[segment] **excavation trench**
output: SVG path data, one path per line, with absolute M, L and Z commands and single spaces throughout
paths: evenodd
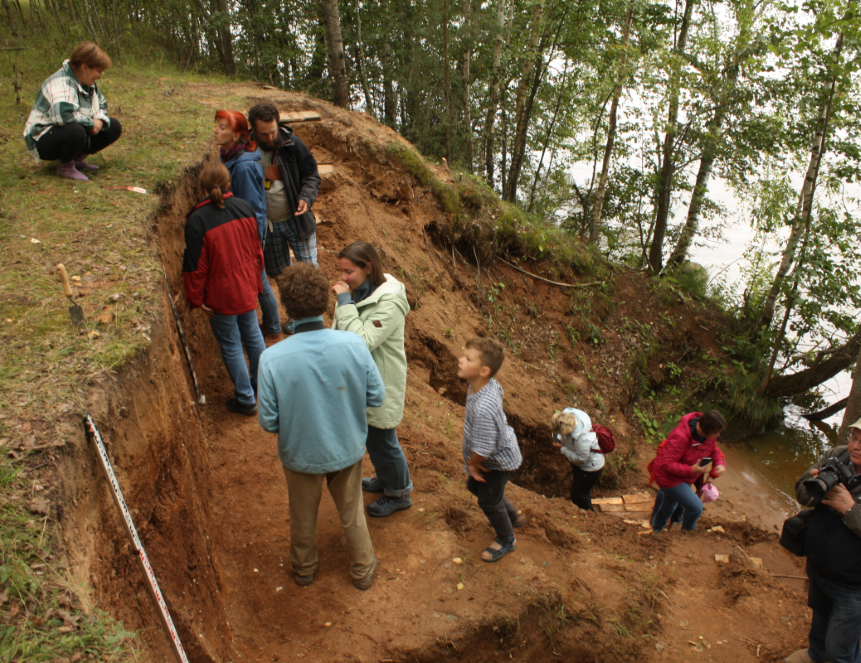
M 402 425 L 400 435 L 414 474 L 416 507 L 401 517 L 369 523 L 381 566 L 374 589 L 366 594 L 353 589 L 346 572 L 348 559 L 334 505 L 324 496 L 318 530 L 321 564 L 317 581 L 308 589 L 293 585 L 290 574 L 287 493 L 273 435 L 264 434 L 255 420 L 228 413 L 223 403 L 233 392 L 205 318 L 185 305 L 181 279 L 184 216 L 196 199 L 195 180 L 200 166 L 188 170 L 172 189 L 165 191 L 151 230 L 167 271 L 170 295 L 163 289 L 161 312 L 153 327 L 151 347 L 115 378 L 105 379 L 92 390 L 90 409 L 107 444 L 114 467 L 189 659 L 195 662 L 246 660 L 367 660 L 408 653 L 423 661 L 441 655 L 462 661 L 462 647 L 475 643 L 506 658 L 525 642 L 540 649 L 545 643 L 543 616 L 555 605 L 557 590 L 537 574 L 518 582 L 518 596 L 529 597 L 522 605 L 510 601 L 506 589 L 479 582 L 475 563 L 455 565 L 452 558 L 476 558 L 490 531 L 460 488 L 458 429 L 465 389 L 451 373 L 457 350 L 411 314 L 406 335 L 414 339 L 408 345 L 412 370 L 407 409 L 420 419 L 437 393 L 446 394 L 447 426 Z M 416 219 L 434 220 L 442 214 L 430 194 L 406 186 L 407 177 L 383 165 L 364 163 L 350 146 L 349 126 L 326 121 L 300 132 L 319 160 L 335 161 L 334 173 L 325 179 L 316 211 L 322 221 L 318 234 L 321 267 L 334 275 L 333 250 L 359 237 L 380 244 L 390 271 L 405 277 L 414 309 L 430 296 L 428 284 L 408 274 L 422 272 L 419 251 L 405 251 Z M 140 632 L 156 660 L 173 660 L 92 452 L 83 438 L 63 467 L 69 504 L 64 530 L 76 575 L 91 582 L 92 601 Z M 174 298 L 207 403 L 200 408 L 167 296 Z
M 363 593 L 351 585 L 341 526 L 330 498 L 323 492 L 317 535 L 320 564 L 314 584 L 300 589 L 291 579 L 287 493 L 274 436 L 262 432 L 256 419 L 228 413 L 223 403 L 233 392 L 204 316 L 187 308 L 180 283 L 184 216 L 196 198 L 193 167 L 163 196 L 150 233 L 167 269 L 170 296 L 163 288 L 161 311 L 152 325 L 152 346 L 115 377 L 103 378 L 90 392 L 89 408 L 103 435 L 127 501 L 190 660 L 196 663 L 239 661 L 490 661 L 567 659 L 573 661 L 688 660 L 684 643 L 675 658 L 664 658 L 653 645 L 678 623 L 712 629 L 716 617 L 686 612 L 685 583 L 708 604 L 732 606 L 720 628 L 777 642 L 780 634 L 755 618 L 779 596 L 796 600 L 773 583 L 762 601 L 734 589 L 765 581 L 733 580 L 712 565 L 702 565 L 715 551 L 708 538 L 644 538 L 618 519 L 580 512 L 567 501 L 568 465 L 550 446 L 547 425 L 552 410 L 568 403 L 576 382 L 579 401 L 622 422 L 631 382 L 625 376 L 625 355 L 636 343 L 635 335 L 605 334 L 603 357 L 585 345 L 577 355 L 548 359 L 544 339 L 562 339 L 571 318 L 569 295 L 499 267 L 514 331 L 530 337 L 502 368 L 506 411 L 524 450 L 524 463 L 507 493 L 531 518 L 518 535 L 517 550 L 493 566 L 478 559 L 494 535 L 464 484 L 460 443 L 466 387 L 456 376 L 456 362 L 467 339 L 490 332 L 480 311 L 476 274 L 429 243 L 424 228 L 449 221 L 430 188 L 419 184 L 388 157 L 390 144 L 406 145 L 394 132 L 366 118 L 300 95 L 272 92 L 273 100 L 286 111 L 317 111 L 323 119 L 294 127 L 321 163 L 331 164 L 317 201 L 319 265 L 331 280 L 337 276 L 336 251 L 353 240 L 368 240 L 380 249 L 386 270 L 405 283 L 411 307 L 406 329 L 409 375 L 404 419 L 398 430 L 415 485 L 413 508 L 368 524 L 380 564 L 372 590 Z M 66 496 L 62 521 L 72 570 L 90 600 L 141 633 L 154 661 L 173 661 L 90 446 L 82 435 L 62 466 Z M 174 297 L 208 404 L 199 407 L 167 296 Z M 657 563 L 669 554 L 697 565 L 675 592 L 676 577 Z M 744 526 L 727 532 L 728 542 L 769 547 Z M 591 395 L 583 373 L 606 369 L 599 401 Z M 643 289 L 632 280 L 619 283 L 619 296 L 635 302 Z M 722 649 L 728 660 L 755 660 L 741 645 Z M 517 306 L 541 314 L 517 317 Z M 690 634 L 677 632 L 672 636 L 683 643 Z

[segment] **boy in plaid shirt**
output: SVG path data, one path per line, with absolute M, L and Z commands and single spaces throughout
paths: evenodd
M 504 496 L 505 487 L 514 471 L 519 468 L 522 458 L 514 431 L 507 423 L 502 404 L 503 389 L 493 377 L 504 362 L 504 348 L 498 341 L 486 338 L 474 338 L 467 343 L 464 354 L 458 361 L 458 376 L 469 383 L 464 424 L 463 453 L 466 471 L 468 475 L 467 489 L 478 498 L 478 504 L 488 518 L 496 534 L 495 540 L 481 555 L 482 561 L 495 562 L 517 547 L 513 530 L 526 525 L 526 516 Z

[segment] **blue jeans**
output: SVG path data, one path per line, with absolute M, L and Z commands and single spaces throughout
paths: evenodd
M 269 334 L 280 334 L 281 328 L 277 299 L 272 289 L 264 268 L 262 275 L 263 291 L 258 294 L 258 301 L 261 307 L 263 324 Z
M 681 524 L 684 511 L 684 508 L 680 503 L 670 517 L 669 522 L 672 523 Z M 654 517 L 661 508 L 663 501 L 663 491 L 660 489 L 656 496 L 655 502 L 650 520 L 654 523 Z
M 223 361 L 234 386 L 235 397 L 243 405 L 253 405 L 257 402 L 255 396 L 259 358 L 266 347 L 257 320 L 256 309 L 239 315 L 227 315 L 217 314 L 210 318 L 210 326 L 219 345 Z M 243 354 L 243 345 L 248 355 L 248 367 Z
M 861 636 L 861 586 L 854 585 L 823 577 L 808 562 L 807 571 L 810 582 L 808 604 L 813 610 L 809 641 L 808 655 L 818 663 L 825 661 L 832 663 L 861 663 L 861 648 L 858 643 Z
M 382 483 L 384 495 L 391 497 L 402 497 L 411 493 L 413 488 L 406 459 L 396 434 L 396 428 L 386 429 L 377 428 L 369 425 L 366 443 L 366 447 L 375 471 L 377 479 Z
M 680 504 L 684 509 L 684 514 L 682 520 L 682 529 L 692 531 L 696 529 L 696 524 L 703 511 L 703 504 L 699 497 L 694 493 L 689 484 L 683 483 L 670 488 L 662 488 L 659 494 L 661 501 L 660 507 L 655 510 L 652 523 L 654 531 L 662 531 Z

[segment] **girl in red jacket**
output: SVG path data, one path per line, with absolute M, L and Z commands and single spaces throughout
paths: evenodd
M 264 264 L 262 249 L 257 231 L 257 220 L 250 205 L 229 192 L 230 176 L 226 167 L 218 161 L 211 161 L 204 166 L 200 176 L 201 187 L 208 197 L 196 205 L 188 215 L 185 226 L 185 251 L 183 259 L 183 276 L 186 298 L 191 308 L 201 308 L 208 318 L 229 375 L 234 384 L 234 398 L 227 399 L 227 410 L 249 416 L 256 414 L 256 383 L 259 357 L 265 348 L 262 334 L 257 321 L 256 311 L 258 295 L 263 289 L 261 275 Z M 246 366 L 243 346 L 248 356 L 249 366 Z
M 654 531 L 661 532 L 679 505 L 684 509 L 682 530 L 693 531 L 703 510 L 702 502 L 690 486 L 699 480 L 708 481 L 725 473 L 726 465 L 724 456 L 717 445 L 717 439 L 727 426 L 723 417 L 716 409 L 705 413 L 696 412 L 684 415 L 659 448 L 657 456 L 651 469 L 655 483 L 660 487 L 653 512 L 652 523 Z

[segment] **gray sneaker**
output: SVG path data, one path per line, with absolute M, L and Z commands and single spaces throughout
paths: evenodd
M 367 477 L 362 479 L 362 489 L 367 492 L 378 493 L 383 492 L 383 487 L 381 483 L 377 477 Z
M 412 506 L 412 501 L 409 495 L 401 497 L 393 497 L 385 496 L 376 501 L 369 504 L 367 510 L 369 515 L 375 517 L 386 517 L 397 511 L 407 509 Z

